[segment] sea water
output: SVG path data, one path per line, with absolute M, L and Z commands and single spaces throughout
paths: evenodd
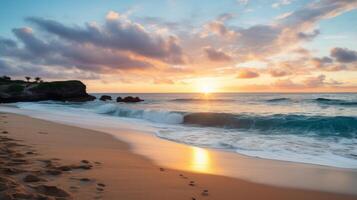
M 84 117 L 89 116 L 93 118 L 105 116 L 136 124 L 142 124 L 150 128 L 157 137 L 181 143 L 202 147 L 207 147 L 263 158 L 347 168 L 357 168 L 357 94 L 279 94 L 265 93 L 261 94 L 233 93 L 201 94 L 112 94 L 113 101 L 102 101 L 96 100 L 91 102 L 81 103 L 60 102 L 48 101 L 33 103 L 19 103 L 13 104 L 21 109 L 46 111 L 54 115 L 59 112 L 64 113 L 77 113 Z M 115 102 L 115 97 L 138 96 L 146 101 L 133 104 Z M 98 97 L 104 94 L 93 94 Z

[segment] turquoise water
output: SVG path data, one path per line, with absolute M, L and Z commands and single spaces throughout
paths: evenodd
M 36 103 L 18 103 L 17 106 L 24 109 L 37 109 L 46 110 L 54 113 L 58 111 L 85 113 L 99 117 L 103 115 L 125 120 L 135 120 L 135 123 L 142 123 L 152 127 L 156 130 L 155 135 L 161 138 L 197 146 L 214 148 L 264 158 L 351 168 L 357 168 L 357 94 L 265 94 L 212 94 L 208 95 L 196 94 L 110 94 L 113 98 L 130 95 L 144 98 L 144 102 L 132 104 L 117 103 L 113 101 L 102 102 L 98 101 L 83 103 L 44 102 Z M 94 94 L 98 97 L 102 94 Z

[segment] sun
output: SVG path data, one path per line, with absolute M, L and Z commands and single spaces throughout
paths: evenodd
M 217 85 L 215 80 L 211 78 L 201 78 L 196 80 L 196 86 L 197 90 L 199 93 L 208 94 L 216 92 L 217 88 Z
M 202 88 L 200 90 L 201 93 L 208 94 L 214 92 L 214 88 L 208 85 L 206 85 L 202 86 Z

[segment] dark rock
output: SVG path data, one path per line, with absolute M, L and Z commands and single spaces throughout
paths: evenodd
M 86 93 L 86 86 L 82 82 L 74 80 L 70 81 L 57 81 L 53 82 L 33 83 L 29 84 L 25 82 L 12 81 L 2 82 L 0 89 L 0 103 L 23 102 L 27 102 L 48 100 L 69 101 L 76 101 L 80 102 L 93 100 L 96 98 Z
M 102 95 L 100 98 L 101 102 L 102 101 L 112 100 L 112 97 L 108 95 Z
M 143 100 L 138 97 L 137 97 L 128 96 L 123 98 L 119 97 L 115 100 L 118 102 L 131 103 L 135 103 L 143 101 L 145 100 Z

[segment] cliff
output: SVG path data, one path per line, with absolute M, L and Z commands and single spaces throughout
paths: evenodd
M 96 97 L 89 95 L 86 91 L 86 87 L 81 81 L 73 80 L 66 81 L 44 82 L 39 83 L 35 82 L 27 82 L 19 80 L 11 80 L 0 78 L 0 103 L 23 102 L 42 101 L 46 100 L 69 101 L 75 101 L 80 102 L 94 100 Z

